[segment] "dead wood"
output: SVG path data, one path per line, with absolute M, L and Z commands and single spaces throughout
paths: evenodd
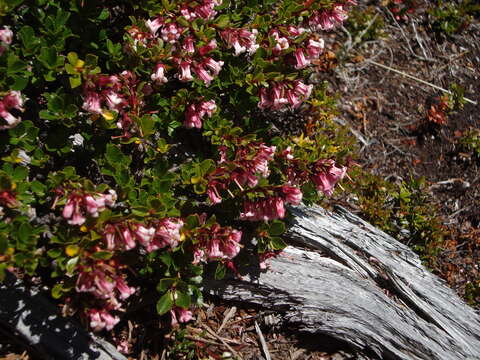
M 406 246 L 347 211 L 339 208 L 333 214 L 318 207 L 307 208 L 302 206 L 292 209 L 293 214 L 292 225 L 285 239 L 310 250 L 289 246 L 281 256 L 270 260 L 270 271 L 260 272 L 257 264 L 241 270 L 248 274 L 243 279 L 209 280 L 205 287 L 205 291 L 227 300 L 256 305 L 262 308 L 283 312 L 285 322 L 309 333 L 329 336 L 347 343 L 353 348 L 374 357 L 385 359 L 480 359 L 480 316 L 468 306 L 439 278 L 422 266 L 418 256 Z

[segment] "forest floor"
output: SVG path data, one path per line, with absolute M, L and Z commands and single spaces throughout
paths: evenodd
M 329 92 L 338 94 L 339 113 L 338 121 L 349 127 L 359 143 L 358 165 L 364 170 L 393 183 L 409 182 L 411 178 L 425 177 L 428 194 L 445 230 L 432 270 L 441 276 L 464 298 L 471 303 L 478 302 L 480 279 L 478 266 L 480 258 L 480 133 L 477 139 L 478 149 L 464 145 L 480 127 L 480 101 L 480 26 L 478 19 L 464 25 L 461 32 L 448 35 L 434 27 L 438 19 L 429 14 L 433 2 L 417 1 L 418 6 L 404 19 L 396 19 L 388 8 L 375 1 L 366 1 L 358 8 L 369 15 L 361 20 L 356 17 L 342 29 L 328 35 L 327 42 L 336 56 L 329 71 L 321 73 L 320 78 L 329 82 Z M 200 353 L 213 359 L 230 359 L 238 356 L 245 360 L 267 359 L 266 351 L 273 360 L 330 360 L 357 359 L 357 354 L 331 339 L 312 339 L 281 327 L 278 315 L 218 303 L 213 299 L 207 299 L 207 305 L 196 313 L 196 321 L 169 340 L 157 319 L 143 319 L 149 321 L 128 321 L 127 326 L 117 331 L 117 336 L 131 346 L 130 359 L 182 359 L 197 358 Z M 471 101 L 452 112 L 443 108 L 442 97 L 445 93 L 435 88 L 451 89 L 452 84 L 457 84 L 465 90 L 464 96 Z M 30 359 L 22 348 L 0 340 L 0 359 Z M 349 201 L 350 207 L 362 214 L 353 201 Z M 266 347 L 260 343 L 264 336 Z M 161 350 L 169 343 L 169 350 Z

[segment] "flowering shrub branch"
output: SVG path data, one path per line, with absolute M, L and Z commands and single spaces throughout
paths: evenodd
M 88 1 L 67 5 L 57 0 L 38 0 L 9 8 L 2 18 L 5 24 L 0 30 L 0 109 L 2 156 L 0 175 L 0 273 L 16 268 L 32 276 L 40 266 L 49 270 L 58 283 L 51 289 L 53 297 L 67 299 L 94 331 L 110 330 L 118 323 L 131 298 L 141 294 L 144 284 L 155 283 L 159 292 L 158 314 L 169 314 L 172 325 L 192 319 L 192 309 L 203 300 L 199 290 L 205 262 L 218 262 L 218 277 L 228 268 L 235 272 L 235 258 L 254 236 L 261 264 L 286 246 L 280 237 L 285 229 L 286 204 L 310 203 L 333 194 L 335 185 L 347 175 L 347 150 L 332 144 L 333 133 L 326 124 L 331 114 L 325 90 L 306 81 L 326 48 L 321 33 L 343 22 L 353 1 L 254 1 L 256 6 L 220 0 L 123 2 L 117 8 Z M 311 120 L 294 136 L 283 130 L 280 136 L 271 136 L 271 116 L 286 119 L 294 113 L 310 114 Z

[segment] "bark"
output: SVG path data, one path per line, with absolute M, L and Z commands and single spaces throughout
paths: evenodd
M 128 360 L 118 352 L 114 346 L 102 339 L 95 337 L 87 332 L 78 324 L 59 315 L 56 307 L 51 303 L 37 290 L 28 288 L 18 279 L 7 273 L 7 278 L 4 283 L 0 283 L 0 327 L 3 331 L 4 335 L 8 334 L 30 350 L 34 356 L 42 359 L 63 360 L 79 359 L 118 360 Z
M 406 246 L 340 207 L 333 214 L 318 207 L 308 208 L 301 206 L 293 209 L 292 225 L 285 238 L 291 243 L 306 249 L 290 246 L 278 257 L 270 260 L 269 271 L 259 272 L 258 265 L 252 265 L 240 271 L 247 274 L 242 279 L 208 280 L 204 290 L 223 299 L 240 302 L 282 312 L 286 323 L 313 334 L 329 336 L 349 344 L 352 348 L 374 357 L 384 359 L 480 359 L 480 316 L 468 306 L 439 278 L 422 266 L 418 256 Z

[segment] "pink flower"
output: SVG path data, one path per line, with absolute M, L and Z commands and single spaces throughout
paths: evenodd
M 218 75 L 221 70 L 224 63 L 223 61 L 216 61 L 211 58 L 206 58 L 203 62 L 203 64 L 209 68 L 213 73 L 215 76 Z
M 195 14 L 200 17 L 207 20 L 213 18 L 216 14 L 217 12 L 213 10 L 214 4 L 210 2 L 211 3 L 208 2 L 196 7 L 195 10 Z
M 136 243 L 129 227 L 125 226 L 121 226 L 120 228 L 120 232 L 122 240 L 126 250 L 128 250 L 132 249 L 136 247 Z
M 201 56 L 205 56 L 208 53 L 213 50 L 217 47 L 217 44 L 215 38 L 208 43 L 208 44 L 201 47 L 200 46 L 199 53 Z
M 310 60 L 306 59 L 305 54 L 302 48 L 297 48 L 294 53 L 296 61 L 295 69 L 300 69 L 304 68 L 309 65 L 310 65 Z
M 284 201 L 281 197 L 273 197 L 267 199 L 259 200 L 255 202 L 247 201 L 244 204 L 244 211 L 240 215 L 240 220 L 259 221 L 267 221 L 271 220 L 284 218 L 285 214 Z
M 288 104 L 288 99 L 285 97 L 284 84 L 274 84 L 272 87 L 271 92 L 270 92 L 273 104 L 272 105 L 272 109 L 276 110 L 280 109 L 286 104 Z
M 289 145 L 286 149 L 281 152 L 280 156 L 284 157 L 288 160 L 293 160 L 294 158 L 293 154 L 292 156 L 292 151 L 290 146 Z
M 183 61 L 180 63 L 181 75 L 179 76 L 179 80 L 185 82 L 193 80 L 193 78 L 191 72 L 191 61 Z
M 219 183 L 215 181 L 211 181 L 213 182 L 210 182 L 207 188 L 207 194 L 211 203 L 213 204 L 217 204 L 221 202 L 222 200 L 221 196 L 219 195 L 218 190 L 216 186 Z
M 15 109 L 23 111 L 23 100 L 20 91 L 10 91 L 7 95 L 6 94 L 0 102 L 0 117 L 6 121 L 5 125 L 0 126 L 0 129 L 9 129 L 14 127 L 20 123 L 21 119 L 14 116 L 10 113 L 10 109 Z
M 201 128 L 202 126 L 201 116 L 200 111 L 196 111 L 196 105 L 194 104 L 190 104 L 187 108 L 187 110 L 185 114 L 185 118 L 184 125 L 187 128 L 192 128 L 196 127 L 197 128 Z
M 13 33 L 10 29 L 9 27 L 5 26 L 4 28 L 0 30 L 0 41 L 7 45 L 11 44 L 13 37 Z
M 195 41 L 193 37 L 194 36 L 189 36 L 184 39 L 184 40 L 182 48 L 184 50 L 188 53 L 193 53 L 195 52 L 194 41 Z
M 120 320 L 117 316 L 113 316 L 105 310 L 89 309 L 87 315 L 90 320 L 89 324 L 93 331 L 100 331 L 104 329 L 108 331 L 112 330 L 113 328 Z
M 291 25 L 287 27 L 287 30 L 290 36 L 295 37 L 296 37 L 304 33 L 305 29 L 296 27 Z
M 208 86 L 214 78 L 207 72 L 203 64 L 198 64 L 194 66 L 193 70 L 199 78 L 203 81 L 204 81 L 205 85 Z
M 342 23 L 346 20 L 348 19 L 348 15 L 344 5 L 338 4 L 333 7 L 333 10 L 331 14 L 332 18 L 337 22 L 341 24 Z
M 87 220 L 83 215 L 80 207 L 83 201 L 82 197 L 74 194 L 69 197 L 65 206 L 63 210 L 62 215 L 67 220 L 70 225 L 81 225 Z
M 180 10 L 181 15 L 187 20 L 190 21 L 196 18 L 197 16 L 194 11 L 189 11 L 191 10 L 187 7 L 189 6 L 184 5 Z
M 310 58 L 318 58 L 323 51 L 324 47 L 324 42 L 322 38 L 318 41 L 316 41 L 312 39 L 311 38 L 308 42 L 307 49 L 308 54 Z
M 315 166 L 317 173 L 312 176 L 312 180 L 315 184 L 318 190 L 324 192 L 328 196 L 332 196 L 334 188 L 337 182 L 345 176 L 347 169 L 346 167 L 337 167 L 334 160 L 328 159 L 321 159 L 316 162 Z
M 268 92 L 266 88 L 260 88 L 259 93 L 260 101 L 258 105 L 258 106 L 260 109 L 264 109 L 272 106 L 273 104 L 269 97 Z
M 122 108 L 119 105 L 123 104 L 124 100 L 115 92 L 113 91 L 109 91 L 105 96 L 105 98 L 107 105 L 110 110 L 114 110 L 118 111 Z
M 285 197 L 285 201 L 293 205 L 299 205 L 302 199 L 302 194 L 301 190 L 296 187 L 285 185 L 283 186 L 282 187 L 282 192 L 284 193 Z
M 171 44 L 175 44 L 179 38 L 183 29 L 182 27 L 181 27 L 175 23 L 171 23 L 164 25 L 161 31 L 161 36 L 164 41 Z
M 297 94 L 301 95 L 304 99 L 308 99 L 310 97 L 313 87 L 313 85 L 306 85 L 300 81 L 296 81 L 294 84 L 294 89 Z
M 93 113 L 101 114 L 102 110 L 100 102 L 100 95 L 94 92 L 88 92 L 85 98 L 83 103 L 82 108 L 87 111 Z
M 229 47 L 233 47 L 235 51 L 235 55 L 237 56 L 242 53 L 247 51 L 250 55 L 254 53 L 259 47 L 256 43 L 256 36 L 258 32 L 255 28 L 251 32 L 245 29 L 235 29 L 231 28 L 223 31 L 220 34 Z
M 209 117 L 211 117 L 216 110 L 217 108 L 216 104 L 214 100 L 209 100 L 211 101 L 205 101 L 200 103 L 199 106 L 202 116 L 205 114 Z
M 9 129 L 14 127 L 20 123 L 21 119 L 14 116 L 8 111 L 6 109 L 3 103 L 0 103 L 0 117 L 1 117 L 5 120 L 7 124 L 0 126 L 0 129 Z
M 301 98 L 300 98 L 294 90 L 290 89 L 289 88 L 286 92 L 288 103 L 294 108 L 298 107 L 302 102 Z
M 134 224 L 133 226 L 134 228 L 133 232 L 136 239 L 145 247 L 149 246 L 149 245 L 153 239 L 155 234 L 155 228 L 151 227 L 147 228 L 142 225 L 138 224 Z
M 14 108 L 18 110 L 23 111 L 23 105 L 24 103 L 20 92 L 18 91 L 11 91 L 2 99 L 3 105 L 4 103 L 5 108 L 9 109 Z
M 176 247 L 181 238 L 180 230 L 183 226 L 183 221 L 179 219 L 175 218 L 166 218 L 157 222 L 155 234 L 153 239 L 146 247 L 147 252 L 151 252 L 168 246 L 172 249 Z
M 130 288 L 122 277 L 117 277 L 115 280 L 116 289 L 118 290 L 120 298 L 123 300 L 127 299 L 130 296 L 136 292 L 135 288 L 131 287 Z
M 156 65 L 154 73 L 151 76 L 152 81 L 159 83 L 164 83 L 168 82 L 168 80 L 165 76 L 165 65 L 164 65 L 160 63 Z
M 159 29 L 163 26 L 164 22 L 164 21 L 162 18 L 158 17 L 153 20 L 147 20 L 146 23 L 147 28 L 149 29 L 152 34 L 153 35 L 155 36 L 158 30 Z
M 97 203 L 93 197 L 89 195 L 88 195 L 84 197 L 84 200 L 86 207 L 87 212 L 93 217 L 98 217 L 98 207 Z
M 289 42 L 287 38 L 283 37 L 278 37 L 276 40 L 277 43 L 273 49 L 273 53 L 276 55 L 278 55 L 283 51 L 289 48 Z
M 172 328 L 177 326 L 179 322 L 184 323 L 192 320 L 192 312 L 188 310 L 179 307 L 175 307 L 170 311 L 171 319 L 171 324 Z

